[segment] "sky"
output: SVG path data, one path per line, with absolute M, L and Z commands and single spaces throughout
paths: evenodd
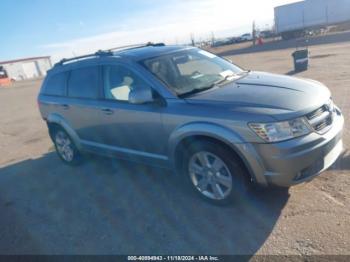
M 88 53 L 101 49 L 108 49 L 116 46 L 149 42 L 163 42 L 167 44 L 184 44 L 190 42 L 190 34 L 194 35 L 195 40 L 211 38 L 211 31 L 216 37 L 235 36 L 251 31 L 252 23 L 254 19 L 258 27 L 262 28 L 273 25 L 273 7 L 287 3 L 296 2 L 296 0 L 29 0 L 1 0 L 0 30 L 1 34 L 0 49 L 0 61 L 35 56 L 50 55 L 54 61 L 64 57 L 69 57 Z

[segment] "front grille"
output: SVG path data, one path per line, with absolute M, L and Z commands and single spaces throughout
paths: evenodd
M 323 134 L 327 132 L 331 127 L 333 122 L 333 113 L 332 106 L 328 105 L 323 105 L 323 106 L 317 109 L 306 115 L 307 118 L 309 123 L 315 131 L 321 134 Z
M 314 126 L 314 129 L 317 131 L 321 131 L 328 126 L 330 126 L 332 124 L 332 120 L 331 116 L 329 117 L 325 120 Z
M 312 112 L 307 115 L 307 118 L 310 120 L 314 118 L 319 116 L 320 115 L 324 112 L 326 111 L 326 110 L 325 106 L 323 106 L 319 108 Z

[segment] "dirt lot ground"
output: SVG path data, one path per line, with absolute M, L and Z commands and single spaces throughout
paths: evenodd
M 350 152 L 346 152 L 330 170 L 308 183 L 293 187 L 288 191 L 267 191 L 254 193 L 242 203 L 226 208 L 212 206 L 184 191 L 181 183 L 170 171 L 125 162 L 95 157 L 81 167 L 74 168 L 63 165 L 52 150 L 52 144 L 37 108 L 36 97 L 41 81 L 17 83 L 14 87 L 0 90 L 0 254 L 146 254 L 300 254 L 350 254 Z M 331 89 L 334 99 L 345 115 L 344 146 L 350 149 L 350 42 L 332 43 L 310 47 L 311 54 L 310 69 L 294 76 L 312 78 L 323 82 Z M 276 50 L 248 53 L 228 57 L 245 68 L 293 75 L 291 48 Z M 230 46 L 215 52 L 230 51 Z

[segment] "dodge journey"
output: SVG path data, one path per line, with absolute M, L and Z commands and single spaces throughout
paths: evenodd
M 163 44 L 149 44 L 145 45 L 98 52 L 93 54 L 59 61 L 48 73 L 43 83 L 38 99 L 41 115 L 47 124 L 49 134 L 62 161 L 71 165 L 79 164 L 87 152 L 170 168 L 183 177 L 183 181 L 203 198 L 215 203 L 227 203 L 234 199 L 253 183 L 263 186 L 287 187 L 310 180 L 332 165 L 342 152 L 342 132 L 344 119 L 340 110 L 333 102 L 330 92 L 326 86 L 316 81 L 262 72 L 247 71 L 227 60 L 211 53 L 194 47 L 176 46 L 167 46 Z

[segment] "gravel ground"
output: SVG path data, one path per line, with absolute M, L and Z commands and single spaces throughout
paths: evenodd
M 348 149 L 331 169 L 310 182 L 293 187 L 289 191 L 267 190 L 254 192 L 244 201 L 231 207 L 215 207 L 206 203 L 184 190 L 180 181 L 169 171 L 126 162 L 96 157 L 92 157 L 84 166 L 74 168 L 63 165 L 55 154 L 44 123 L 41 119 L 37 108 L 36 97 L 41 80 L 34 80 L 15 84 L 12 88 L 0 88 L 0 254 L 204 254 L 307 254 L 350 254 L 350 225 L 349 221 L 350 193 L 350 153 Z M 350 42 L 334 43 L 310 47 L 311 54 L 310 69 L 294 76 L 312 78 L 323 82 L 331 89 L 334 99 L 345 115 L 344 146 L 350 149 L 349 119 L 350 115 Z M 292 48 L 236 55 L 227 57 L 236 63 L 250 69 L 293 75 L 291 54 Z M 223 50 L 215 49 L 219 54 Z M 231 47 L 224 47 L 226 52 Z

